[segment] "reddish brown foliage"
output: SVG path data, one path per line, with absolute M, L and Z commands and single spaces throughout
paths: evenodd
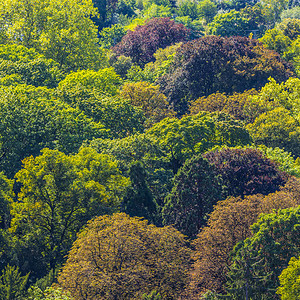
M 216 174 L 220 175 L 221 177 L 223 188 L 223 197 L 232 196 L 240 196 L 251 195 L 260 193 L 266 195 L 274 192 L 279 189 L 279 187 L 285 184 L 288 178 L 287 174 L 279 170 L 274 162 L 265 157 L 260 151 L 253 149 L 237 149 L 230 148 L 207 153 L 203 156 L 216 168 Z
M 113 49 L 114 52 L 119 55 L 123 55 L 131 57 L 133 62 L 142 65 L 154 60 L 153 54 L 160 48 L 165 48 L 176 43 L 186 41 L 188 37 L 189 31 L 186 27 L 181 24 L 178 24 L 168 18 L 155 18 L 148 21 L 145 25 L 137 26 L 134 31 L 130 31 L 122 38 L 121 42 L 116 45 Z
M 242 92 L 253 88 L 258 89 L 266 84 L 270 75 L 279 82 L 285 81 L 294 74 L 292 66 L 280 58 L 279 54 L 265 48 L 256 40 L 252 40 L 245 37 L 235 37 L 225 38 L 214 36 L 208 36 L 183 44 L 178 50 L 173 65 L 170 69 L 169 73 L 162 78 L 159 83 L 162 87 L 163 93 L 167 96 L 170 103 L 174 103 L 175 110 L 181 114 L 186 112 L 187 108 L 187 100 L 193 100 L 203 96 L 207 96 L 218 91 L 230 94 L 234 92 Z

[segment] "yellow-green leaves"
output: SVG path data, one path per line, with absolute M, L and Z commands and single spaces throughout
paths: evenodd
M 35 158 L 31 156 L 23 161 L 24 166 L 16 175 L 17 180 L 22 184 L 21 191 L 18 196 L 18 202 L 13 203 L 11 212 L 12 218 L 10 231 L 16 235 L 22 240 L 26 240 L 27 236 L 33 235 L 42 252 L 43 259 L 47 262 L 48 270 L 54 270 L 57 263 L 61 263 L 64 256 L 75 239 L 76 234 L 87 221 L 96 216 L 117 211 L 121 202 L 125 189 L 129 184 L 129 180 L 121 175 L 115 163 L 108 155 L 100 154 L 89 148 L 83 148 L 78 154 L 68 156 L 56 150 L 44 149 L 41 155 Z
M 58 94 L 67 102 L 71 104 L 76 102 L 86 94 L 86 96 L 95 94 L 96 95 L 116 95 L 119 87 L 122 81 L 119 75 L 116 74 L 113 68 L 106 68 L 96 72 L 91 70 L 84 70 L 72 73 L 66 76 L 64 80 L 59 83 L 58 88 Z
M 3 42 L 7 42 L 21 44 L 27 47 L 32 47 L 47 57 L 55 60 L 64 68 L 68 70 L 76 70 L 83 68 L 99 69 L 105 60 L 104 55 L 104 51 L 98 46 L 97 29 L 89 17 L 97 15 L 97 11 L 93 6 L 92 0 L 7 0 L 0 3 L 0 20 L 3 30 Z
M 287 268 L 284 269 L 279 277 L 280 282 L 280 286 L 277 290 L 277 294 L 281 295 L 281 299 L 284 300 L 295 300 L 299 299 L 300 293 L 300 276 L 299 278 L 300 270 L 300 262 L 298 258 L 292 257 L 287 267 Z

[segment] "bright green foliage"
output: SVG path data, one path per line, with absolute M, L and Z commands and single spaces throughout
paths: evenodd
M 56 266 L 61 263 L 72 243 L 76 238 L 76 234 L 87 221 L 97 215 L 108 214 L 118 210 L 125 189 L 130 181 L 121 175 L 116 165 L 108 155 L 99 154 L 90 148 L 82 148 L 79 153 L 73 156 L 68 156 L 56 150 L 43 149 L 41 155 L 35 158 L 31 156 L 23 161 L 24 166 L 16 175 L 17 180 L 22 184 L 21 191 L 18 196 L 18 201 L 12 204 L 12 221 L 10 231 L 21 240 L 21 246 L 26 247 L 26 242 L 30 237 L 31 242 L 39 245 L 41 254 L 46 262 L 48 270 L 54 271 Z M 22 257 L 20 253 L 19 261 Z
M 77 102 L 79 98 L 85 97 L 92 94 L 109 95 L 116 95 L 118 88 L 121 83 L 121 79 L 119 75 L 116 74 L 113 68 L 106 68 L 96 72 L 91 70 L 84 70 L 72 73 L 67 76 L 64 80 L 59 83 L 58 87 L 58 91 L 59 95 L 63 98 L 63 100 L 71 104 Z
M 206 151 L 210 148 L 217 145 L 225 145 L 232 146 L 245 145 L 250 143 L 250 138 L 248 133 L 239 122 L 225 114 L 210 114 L 206 112 L 202 112 L 196 115 L 183 117 L 182 119 L 171 118 L 167 118 L 156 124 L 146 132 L 146 135 L 156 137 L 161 145 L 167 152 L 170 160 L 172 163 L 175 174 L 180 166 L 181 167 L 185 160 L 190 158 L 197 153 L 202 153 Z
M 197 4 L 195 1 L 187 0 L 186 0 L 181 2 L 177 10 L 177 15 L 181 17 L 188 16 L 193 20 L 197 19 L 198 17 Z
M 288 19 L 286 18 L 291 18 L 300 19 L 300 7 L 298 6 L 297 6 L 293 7 L 293 8 L 282 11 L 281 16 L 281 20 Z
M 25 276 L 21 276 L 21 274 L 18 267 L 7 265 L 5 269 L 3 271 L 2 269 L 2 274 L 0 278 L 0 296 L 2 300 L 11 300 L 26 299 L 22 297 L 25 294 L 27 281 L 28 281 L 29 273 Z
M 83 99 L 75 105 L 73 104 L 74 108 L 78 108 L 84 112 L 88 117 L 92 118 L 95 122 L 99 122 L 104 125 L 108 135 L 113 138 L 122 138 L 138 132 L 144 132 L 145 115 L 143 111 L 138 107 L 133 106 L 128 100 L 117 97 L 94 97 L 86 99 Z
M 269 49 L 274 50 L 281 54 L 287 60 L 293 63 L 297 70 L 298 62 L 300 54 L 299 42 L 300 30 L 300 20 L 296 19 L 285 19 L 274 28 L 266 31 L 265 35 L 259 40 Z
M 100 37 L 100 45 L 105 48 L 110 48 L 114 46 L 121 41 L 122 37 L 126 34 L 124 27 L 119 24 L 115 24 L 110 27 L 103 28 L 101 32 L 99 33 Z
M 162 210 L 163 225 L 172 225 L 177 229 L 190 238 L 195 238 L 201 227 L 205 225 L 207 215 L 212 212 L 214 206 L 221 198 L 221 187 L 215 174 L 214 167 L 210 166 L 207 160 L 198 155 L 187 161 L 181 169 L 179 170 L 174 179 L 174 186 L 170 194 L 166 197 L 164 206 Z
M 188 16 L 184 16 L 182 17 L 176 17 L 175 21 L 182 24 L 187 28 L 191 31 L 190 32 L 189 39 L 191 40 L 199 38 L 205 35 L 204 34 L 205 29 L 204 26 L 203 21 L 198 19 L 194 20 Z
M 257 149 L 264 153 L 267 158 L 278 163 L 278 169 L 296 177 L 300 178 L 300 168 L 299 159 L 294 159 L 291 153 L 284 151 L 284 150 L 277 147 L 275 148 L 270 148 L 263 145 L 259 145 L 258 144 Z
M 51 91 L 44 88 L 35 88 L 31 86 L 20 86 L 0 89 L 0 158 L 1 156 L 0 167 L 8 177 L 12 177 L 20 168 L 21 164 L 21 160 L 30 155 L 38 155 L 39 151 L 44 147 L 55 148 L 67 153 L 76 152 L 84 140 L 96 137 L 103 137 L 107 135 L 101 124 L 94 122 L 83 114 L 79 109 L 72 108 L 67 104 L 53 98 Z
M 299 254 L 300 248 L 299 234 L 300 232 L 300 207 L 295 208 L 280 210 L 276 213 L 262 215 L 258 221 L 252 227 L 253 236 L 238 244 L 234 249 L 232 257 L 232 265 L 230 266 L 229 277 L 227 283 L 227 289 L 231 299 L 244 299 L 248 294 L 248 299 L 274 299 L 276 290 L 279 285 L 278 277 L 286 266 L 292 257 Z
M 287 109 L 294 118 L 298 120 L 300 111 L 300 80 L 297 78 L 290 78 L 286 81 L 279 84 L 273 79 L 269 77 L 269 82 L 264 86 L 258 94 L 253 96 L 249 98 L 249 101 L 246 101 L 244 107 L 244 115 L 246 119 L 247 123 L 253 123 L 257 117 L 264 113 L 268 112 L 276 108 L 283 108 Z
M 38 54 L 33 48 L 29 49 L 21 45 L 11 44 L 13 45 L 0 45 L 0 76 L 2 85 L 9 85 L 7 82 L 11 76 L 16 76 L 19 78 L 18 83 L 24 83 L 30 85 L 39 86 L 56 87 L 59 81 L 62 79 L 63 75 L 61 71 L 60 71 L 56 62 L 50 59 L 46 59 L 43 55 Z
M 211 34 L 215 35 L 226 36 L 247 36 L 248 34 L 247 30 L 248 28 L 248 21 L 241 13 L 234 10 L 232 10 L 232 11 L 221 14 L 216 15 L 214 18 L 213 22 L 209 24 L 209 29 Z
M 246 7 L 246 6 L 251 7 L 255 5 L 258 1 L 256 0 L 231 0 L 230 3 L 230 7 L 238 11 Z
M 288 8 L 289 1 L 287 0 L 264 0 L 263 5 L 263 12 L 268 22 L 271 26 L 272 28 L 280 19 L 280 15 L 284 10 Z
M 178 43 L 167 47 L 163 49 L 161 48 L 156 51 L 154 55 L 155 62 L 151 62 L 145 65 L 143 70 L 139 67 L 135 65 L 128 71 L 127 75 L 130 81 L 146 81 L 155 82 L 159 78 L 164 75 L 168 72 L 176 54 L 176 50 L 180 47 L 182 43 Z
M 30 286 L 28 293 L 27 300 L 73 300 L 69 292 L 66 292 L 64 291 L 60 288 L 47 287 L 45 291 L 44 292 L 37 287 L 36 286 L 32 286 L 31 288 Z
M 280 30 L 276 28 L 274 28 L 266 31 L 264 35 L 260 40 L 268 49 L 274 50 L 280 54 L 283 54 L 291 44 L 291 39 L 287 36 Z
M 133 31 L 135 30 L 137 26 L 141 25 L 142 26 L 143 24 L 144 26 L 147 21 L 147 19 L 145 18 L 136 18 L 132 20 L 129 24 L 124 27 L 124 28 L 127 32 L 129 31 Z
M 285 36 L 289 37 L 292 41 L 296 39 L 300 36 L 300 20 L 298 19 L 286 19 L 277 25 L 277 26 L 283 33 Z
M 214 17 L 217 13 L 217 5 L 213 2 L 209 0 L 203 0 L 199 2 L 197 6 L 198 14 L 199 17 L 203 17 L 205 19 L 206 23 L 210 23 L 213 19 Z
M 146 19 L 165 17 L 171 17 L 172 15 L 172 13 L 170 7 L 161 5 L 157 5 L 154 3 L 152 3 L 147 9 L 143 10 L 143 14 Z
M 286 108 L 279 107 L 263 114 L 256 118 L 253 124 L 246 125 L 249 132 L 254 141 L 258 145 L 263 144 L 269 147 L 278 147 L 290 152 L 295 156 L 299 156 L 300 154 L 299 150 L 300 142 L 300 127 L 298 122 L 291 114 Z
M 147 8 L 153 4 L 153 3 L 159 6 L 163 6 L 172 8 L 173 6 L 174 8 L 174 2 L 176 1 L 172 0 L 143 0 L 143 4 L 145 8 Z
M 86 70 L 72 73 L 59 83 L 56 94 L 61 100 L 66 102 L 75 109 L 78 109 L 82 111 L 96 122 L 100 122 L 108 130 L 111 137 L 118 138 L 124 137 L 136 132 L 142 132 L 144 128 L 143 124 L 145 120 L 143 112 L 138 108 L 130 104 L 130 102 L 119 97 L 112 97 L 112 95 L 116 95 L 121 81 L 120 76 L 116 74 L 112 67 L 97 72 Z
M 12 43 L 21 44 L 30 48 L 34 48 L 39 52 L 59 63 L 59 65 L 68 70 L 76 70 L 82 68 L 93 68 L 98 69 L 104 61 L 103 51 L 96 45 L 97 41 L 97 29 L 89 17 L 97 15 L 96 10 L 93 6 L 92 0 L 7 0 L 0 3 L 0 20 L 2 31 L 2 43 Z
M 155 200 L 159 205 L 163 205 L 163 200 L 172 187 L 172 183 L 171 181 L 174 175 L 170 161 L 166 152 L 159 143 L 156 137 L 150 136 L 143 134 L 136 134 L 126 138 L 113 140 L 107 139 L 105 140 L 101 139 L 90 141 L 89 146 L 95 149 L 100 153 L 105 153 L 114 156 L 118 162 L 120 170 L 124 173 L 128 172 L 131 164 L 140 161 L 144 166 L 145 170 L 147 173 L 147 183 Z
M 299 299 L 300 293 L 300 261 L 294 257 L 292 257 L 288 264 L 287 268 L 284 269 L 279 277 L 280 282 L 280 286 L 277 290 L 277 294 L 281 295 L 281 299 L 284 300 L 295 300 Z
M 155 292 L 157 291 L 152 291 L 151 293 L 147 295 L 147 294 L 142 295 L 142 300 L 160 300 L 162 299 L 159 293 Z
M 295 67 L 295 69 L 298 76 L 300 73 L 300 37 L 298 37 L 295 41 L 294 40 L 289 48 L 288 47 L 284 55 L 284 57 L 288 60 L 292 62 Z

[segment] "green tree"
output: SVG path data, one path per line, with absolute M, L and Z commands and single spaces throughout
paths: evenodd
M 0 172 L 0 228 L 5 229 L 9 228 L 10 218 L 10 206 L 12 202 L 15 195 L 14 196 L 13 187 L 13 180 L 9 180 L 3 173 L 4 172 Z
M 112 25 L 112 21 L 113 15 L 117 10 L 118 2 L 117 0 L 92 0 L 93 3 L 99 14 L 93 14 L 92 17 L 93 21 L 95 22 L 99 29 L 100 30 L 101 30 L 105 27 Z
M 142 12 L 144 16 L 144 18 L 149 19 L 155 18 L 159 18 L 172 17 L 172 12 L 169 6 L 157 5 L 154 3 L 152 3 L 148 8 L 143 10 Z
M 126 34 L 126 32 L 123 26 L 119 24 L 115 24 L 110 27 L 106 27 L 102 29 L 99 33 L 100 39 L 100 45 L 105 48 L 110 48 L 114 46 L 121 41 L 122 37 Z
M 154 199 L 160 207 L 163 203 L 166 194 L 172 189 L 172 179 L 174 175 L 168 155 L 155 136 L 150 136 L 143 134 L 135 134 L 122 139 L 95 139 L 87 144 L 98 151 L 97 152 L 111 155 L 118 161 L 118 165 L 123 174 L 128 174 L 131 164 L 135 164 L 137 162 L 141 162 L 143 165 L 147 174 L 147 183 L 150 189 Z
M 193 20 L 188 16 L 185 16 L 181 17 L 176 17 L 175 21 L 182 24 L 187 28 L 190 30 L 189 39 L 190 40 L 196 39 L 204 36 L 205 34 L 204 22 L 203 21 L 199 19 Z
M 125 100 L 119 97 L 99 97 L 97 96 L 86 99 L 83 99 L 74 106 L 74 108 L 77 108 L 84 112 L 87 116 L 91 118 L 96 122 L 103 124 L 109 136 L 113 138 L 122 138 L 130 135 L 136 133 L 142 133 L 145 128 L 145 120 L 146 120 L 144 112 L 138 107 L 131 105 L 130 101 L 126 99 Z
M 35 286 L 31 286 L 28 291 L 28 294 L 27 299 L 30 300 L 73 300 L 73 299 L 68 292 L 64 292 L 61 288 L 47 287 L 44 292 L 42 290 Z
M 279 277 L 280 283 L 280 285 L 277 290 L 277 294 L 281 295 L 281 299 L 284 300 L 296 300 L 299 298 L 300 292 L 300 285 L 299 281 L 300 267 L 299 259 L 292 257 L 289 262 L 288 266 L 282 272 Z
M 58 87 L 55 94 L 58 98 L 67 103 L 75 109 L 79 109 L 96 122 L 100 122 L 109 130 L 111 137 L 120 138 L 136 132 L 142 132 L 144 128 L 145 117 L 143 112 L 138 108 L 131 105 L 130 101 L 117 96 L 119 87 L 122 81 L 119 75 L 118 76 L 112 68 L 106 68 L 97 72 L 89 70 L 78 71 L 67 75 L 65 79 L 59 83 Z
M 280 30 L 282 31 L 285 36 L 289 37 L 292 41 L 296 39 L 300 36 L 300 20 L 298 19 L 284 19 L 282 22 L 277 25 Z
M 278 165 L 278 169 L 291 175 L 299 178 L 300 176 L 300 170 L 299 159 L 295 159 L 291 153 L 279 148 L 278 147 L 274 148 L 267 147 L 263 145 L 258 145 L 258 150 L 265 154 L 266 157 L 271 160 L 277 163 Z
M 90 148 L 82 148 L 78 154 L 70 156 L 56 150 L 44 149 L 41 155 L 35 158 L 31 156 L 23 161 L 24 166 L 16 175 L 17 180 L 22 184 L 21 191 L 18 196 L 18 201 L 12 204 L 12 218 L 10 231 L 20 239 L 22 252 L 22 241 L 24 247 L 28 238 L 39 245 L 42 256 L 46 262 L 48 270 L 54 275 L 55 267 L 63 262 L 63 258 L 76 238 L 76 234 L 86 222 L 94 216 L 111 213 L 119 209 L 123 193 L 130 181 L 121 175 L 116 165 L 108 155 L 99 154 Z M 24 257 L 30 261 L 31 257 Z
M 283 54 L 291 44 L 292 43 L 291 39 L 287 36 L 280 30 L 276 28 L 274 28 L 266 31 L 264 35 L 260 40 L 268 49 L 274 50 L 280 54 Z
M 25 296 L 26 290 L 26 285 L 28 280 L 29 274 L 29 272 L 27 275 L 23 276 L 22 277 L 18 267 L 7 265 L 3 271 L 2 269 L 2 274 L 0 278 L 0 295 L 1 299 L 6 300 L 11 300 L 26 299 L 22 297 Z
M 263 5 L 263 12 L 266 17 L 266 18 L 271 26 L 272 28 L 280 19 L 280 15 L 288 6 L 288 0 L 264 0 Z
M 105 131 L 100 123 L 94 122 L 79 110 L 71 107 L 67 104 L 52 97 L 52 91 L 45 88 L 35 88 L 31 86 L 20 85 L 15 87 L 4 87 L 0 88 L 0 116 L 1 120 L 0 129 L 0 167 L 8 177 L 12 178 L 21 166 L 21 160 L 30 155 L 38 155 L 40 150 L 46 147 L 58 149 L 67 153 L 76 152 L 84 140 L 96 137 L 102 137 L 106 136 Z
M 122 56 L 118 56 L 114 53 L 112 51 L 109 55 L 109 62 L 110 66 L 112 66 L 117 74 L 120 75 L 122 79 L 127 79 L 127 73 L 128 71 L 133 65 L 131 58 L 121 55 Z
M 300 207 L 280 210 L 269 214 L 261 215 L 260 219 L 251 227 L 253 235 L 235 246 L 232 257 L 227 284 L 227 290 L 232 299 L 240 299 L 247 295 L 252 299 L 274 299 L 276 290 L 279 285 L 279 281 L 278 277 L 281 273 L 288 265 L 288 263 L 293 256 L 298 255 L 300 247 L 299 240 L 299 231 Z
M 159 140 L 159 144 L 164 148 L 168 156 L 175 174 L 185 161 L 196 154 L 203 153 L 209 149 L 217 145 L 223 145 L 232 146 L 245 145 L 250 143 L 250 137 L 248 133 L 240 123 L 232 118 L 225 114 L 212 114 L 205 112 L 200 112 L 199 114 L 192 116 L 187 116 L 180 119 L 174 118 L 167 118 L 156 124 L 151 128 L 147 130 L 145 134 L 149 136 L 152 136 Z
M 177 11 L 178 16 L 182 17 L 187 16 L 188 16 L 193 20 L 197 19 L 198 17 L 197 3 L 193 1 L 189 0 L 184 0 L 186 1 L 182 1 L 179 5 Z
M 281 16 L 281 20 L 283 20 L 287 18 L 291 18 L 300 19 L 300 7 L 296 6 L 295 7 L 282 11 Z
M 124 198 L 122 206 L 122 210 L 127 214 L 133 217 L 133 216 L 142 217 L 146 219 L 150 222 L 156 224 L 160 223 L 158 216 L 158 207 L 156 202 L 153 198 L 152 192 L 149 188 L 147 181 L 147 174 L 143 166 L 140 162 L 135 162 L 131 164 L 129 171 L 129 177 L 131 182 L 131 186 L 128 189 Z
M 201 227 L 205 225 L 207 215 L 213 210 L 213 206 L 221 199 L 221 186 L 218 180 L 213 166 L 210 166 L 207 160 L 203 159 L 201 155 L 197 155 L 187 161 L 184 165 L 178 172 L 174 178 L 174 186 L 170 194 L 166 197 L 164 206 L 162 210 L 163 225 L 172 225 L 177 229 L 190 238 L 195 238 Z
M 59 63 L 59 65 L 67 70 L 76 70 L 86 68 L 98 69 L 104 62 L 104 54 L 97 44 L 98 40 L 97 35 L 97 29 L 90 18 L 90 16 L 96 16 L 97 12 L 93 5 L 92 0 L 54 0 L 56 1 L 44 0 L 39 1 L 33 0 L 8 0 L 0 4 L 0 20 L 3 38 L 2 43 L 14 43 L 23 45 L 29 48 L 35 48 L 39 53 L 44 54 L 46 58 L 50 58 Z
M 12 44 L 4 44 L 0 46 L 0 77 L 3 85 L 5 79 L 9 76 L 17 76 L 19 79 L 19 83 L 24 83 L 29 85 L 40 86 L 44 86 L 52 88 L 56 87 L 59 81 L 63 79 L 64 76 L 59 67 L 58 63 L 57 63 L 51 59 L 47 59 L 33 48 L 29 49 L 24 46 L 20 45 Z
M 79 100 L 84 97 L 95 94 L 106 95 L 116 95 L 119 87 L 122 81 L 119 75 L 116 74 L 113 68 L 105 68 L 98 71 L 87 70 L 83 70 L 71 73 L 65 77 L 65 79 L 59 82 L 57 90 L 59 96 L 66 102 L 70 104 L 76 103 Z
M 88 223 L 85 230 L 81 232 L 68 255 L 68 259 L 58 279 L 58 283 L 66 290 L 70 291 L 76 299 L 141 299 L 143 294 L 151 292 L 155 290 L 161 295 L 162 299 L 173 299 L 180 296 L 187 284 L 190 259 L 190 251 L 186 246 L 184 236 L 172 227 L 166 227 L 160 228 L 147 224 L 147 220 L 142 220 L 138 218 L 131 218 L 123 213 L 110 216 L 99 217 Z
M 217 14 L 217 5 L 213 2 L 209 0 L 203 0 L 198 3 L 197 8 L 199 17 L 203 17 L 205 20 L 207 24 L 211 22 L 216 14 Z
M 288 110 L 282 107 L 278 107 L 268 112 L 264 113 L 256 118 L 253 124 L 247 125 L 247 128 L 254 141 L 257 145 L 261 144 L 265 145 L 269 147 L 278 147 L 290 152 L 295 156 L 299 156 L 300 129 L 298 121 L 294 118 Z
M 162 299 L 160 295 L 160 294 L 155 291 L 152 291 L 151 293 L 147 295 L 147 294 L 142 295 L 142 299 L 145 300 L 160 300 Z
M 231 12 L 222 13 L 224 14 L 219 14 L 215 16 L 213 22 L 212 22 L 208 25 L 209 27 L 210 33 L 214 35 L 225 36 L 247 36 L 248 34 L 247 29 L 248 31 L 248 21 L 243 15 L 243 14 L 234 10 L 229 11 Z

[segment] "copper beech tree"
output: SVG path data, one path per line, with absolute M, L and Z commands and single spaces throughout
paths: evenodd
M 176 23 L 168 18 L 155 18 L 148 21 L 145 25 L 139 26 L 138 25 L 134 31 L 129 31 L 113 49 L 114 52 L 119 55 L 123 55 L 131 57 L 133 62 L 142 66 L 151 61 L 154 61 L 154 53 L 160 48 L 165 48 L 176 43 L 186 41 L 188 37 L 189 30 L 184 25 Z
M 122 212 L 111 216 L 103 216 L 90 221 L 84 231 L 82 231 L 70 252 L 66 263 L 58 279 L 59 285 L 64 289 L 70 291 L 74 299 L 88 299 L 92 300 L 109 299 L 141 299 L 143 294 L 148 294 L 155 290 L 160 293 L 163 299 L 176 299 L 184 289 L 187 283 L 190 260 L 190 251 L 186 245 L 186 241 L 183 235 L 172 227 L 159 228 L 153 225 L 148 225 L 147 221 L 136 217 L 132 218 Z
M 251 195 L 260 193 L 266 195 L 279 189 L 279 187 L 285 184 L 288 178 L 288 175 L 278 169 L 278 164 L 265 157 L 259 150 L 249 148 L 245 149 L 231 148 L 225 148 L 225 149 L 214 151 L 210 151 L 204 154 L 204 157 L 216 168 L 216 175 L 218 175 L 222 178 L 223 194 L 224 199 L 229 196 L 240 196 Z
M 180 115 L 186 113 L 188 106 L 188 101 L 192 100 L 218 92 L 224 92 L 230 94 L 236 92 L 242 92 L 253 88 L 258 89 L 264 86 L 271 75 L 276 81 L 281 82 L 287 80 L 290 76 L 294 76 L 293 67 L 285 61 L 280 58 L 279 54 L 265 48 L 256 40 L 243 37 L 234 37 L 224 38 L 216 36 L 206 36 L 206 37 L 191 41 L 181 45 L 177 51 L 172 65 L 169 69 L 167 74 L 162 77 L 158 82 L 162 88 L 162 92 L 167 96 L 167 100 L 174 105 L 174 109 Z

